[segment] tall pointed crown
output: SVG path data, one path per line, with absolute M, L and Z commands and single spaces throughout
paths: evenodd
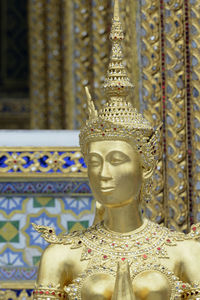
M 119 2 L 115 1 L 114 9 L 114 13 L 111 31 L 110 35 L 110 39 L 112 43 L 112 47 L 110 60 L 108 68 L 107 75 L 104 85 L 104 90 L 109 99 L 112 100 L 112 97 L 126 97 L 133 89 L 133 85 L 128 78 L 126 70 L 124 64 L 124 58 L 121 44 L 124 39 L 124 35 L 120 19 L 119 12 Z
M 114 12 L 110 37 L 112 45 L 111 55 L 106 78 L 103 87 L 107 100 L 98 113 L 94 105 L 88 89 L 86 86 L 86 91 L 88 106 L 88 113 L 89 117 L 85 126 L 82 127 L 80 133 L 80 145 L 84 156 L 86 156 L 88 143 L 92 141 L 101 140 L 124 140 L 132 144 L 135 149 L 142 155 L 143 164 L 148 166 L 155 162 L 157 155 L 157 138 L 159 131 L 155 132 L 150 124 L 126 99 L 127 97 L 133 89 L 133 85 L 128 78 L 124 63 L 122 47 L 122 41 L 125 37 L 123 32 L 119 14 L 119 4 L 118 0 L 115 0 L 114 7 Z

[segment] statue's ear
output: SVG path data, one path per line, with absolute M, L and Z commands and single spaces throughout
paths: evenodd
M 155 166 L 152 165 L 152 167 L 148 169 L 146 167 L 142 167 L 142 172 L 143 180 L 147 180 L 152 177 L 155 169 Z

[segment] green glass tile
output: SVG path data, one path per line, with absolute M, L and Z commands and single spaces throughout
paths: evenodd
M 55 199 L 51 197 L 52 198 L 46 197 L 37 197 L 39 198 L 34 198 L 33 202 L 33 206 L 34 208 L 49 207 L 55 207 Z
M 36 266 L 38 265 L 40 260 L 41 256 L 33 256 L 33 265 Z
M 19 221 L 0 221 L 0 243 L 9 242 L 18 243 L 19 241 Z
M 89 225 L 89 221 L 85 220 L 86 221 L 78 221 L 80 222 L 72 221 L 68 221 L 67 223 L 67 227 L 68 231 L 80 230 L 83 229 L 88 228 Z

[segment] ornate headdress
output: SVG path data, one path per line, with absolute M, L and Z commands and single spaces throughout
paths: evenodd
M 129 79 L 124 65 L 122 49 L 121 43 L 124 38 L 124 34 L 122 28 L 119 15 L 119 4 L 118 0 L 115 0 L 114 9 L 114 13 L 110 37 L 112 45 L 111 55 L 106 78 L 103 86 L 107 99 L 107 101 L 98 113 L 96 109 L 87 88 L 86 89 L 89 116 L 85 126 L 82 127 L 80 133 L 80 144 L 84 157 L 87 150 L 87 145 L 90 141 L 111 139 L 114 140 L 124 140 L 132 144 L 135 149 L 141 154 L 143 165 L 148 168 L 154 164 L 157 159 L 157 151 L 158 145 L 157 138 L 159 134 L 159 130 L 154 131 L 150 124 L 126 99 L 129 94 L 132 90 L 133 86 Z

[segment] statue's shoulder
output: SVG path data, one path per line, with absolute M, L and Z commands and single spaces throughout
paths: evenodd
M 76 241 L 79 241 L 82 237 L 84 235 L 84 231 L 75 231 L 70 233 L 62 234 L 57 235 L 54 228 L 52 227 L 41 225 L 39 225 L 32 223 L 33 228 L 39 233 L 40 233 L 42 238 L 47 242 L 51 244 L 60 244 L 64 245 L 73 244 L 79 243 Z
M 162 225 L 158 225 L 161 231 L 166 232 L 166 234 L 169 239 L 169 241 L 175 241 L 173 242 L 181 241 L 196 240 L 200 240 L 200 223 L 199 223 L 192 225 L 190 229 L 189 233 L 185 234 L 187 233 L 180 232 L 173 230 L 171 230 Z
M 191 227 L 190 231 L 187 235 L 188 238 L 198 240 L 200 239 L 200 223 L 195 223 L 197 224 L 193 224 Z
M 171 231 L 171 234 L 174 239 L 178 241 L 179 239 L 180 241 L 184 240 L 188 241 L 189 240 L 199 240 L 200 238 L 200 223 L 199 223 L 192 225 L 188 234 L 184 233 L 175 231 Z

